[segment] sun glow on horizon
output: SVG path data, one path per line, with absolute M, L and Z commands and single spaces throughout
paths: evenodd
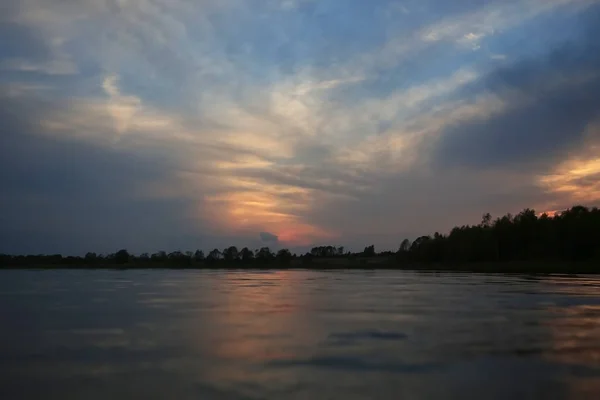
M 283 192 L 275 193 L 271 191 L 234 191 L 223 194 L 205 198 L 206 204 L 209 210 L 207 214 L 218 225 L 228 232 L 236 232 L 253 235 L 263 231 L 271 233 L 277 236 L 279 242 L 287 245 L 298 246 L 306 245 L 329 238 L 337 237 L 337 235 L 322 228 L 303 221 L 302 212 L 310 209 L 310 205 L 302 200 L 308 194 L 306 190 L 302 190 L 297 187 Z

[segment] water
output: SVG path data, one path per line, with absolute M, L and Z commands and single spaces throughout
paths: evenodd
M 593 277 L 576 278 L 414 273 L 394 271 L 358 272 L 273 271 L 269 272 L 147 271 L 4 271 L 0 272 L 0 399 L 436 399 L 493 398 L 600 399 L 600 279 Z

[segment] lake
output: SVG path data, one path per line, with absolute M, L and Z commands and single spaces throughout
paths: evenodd
M 266 271 L 244 272 L 158 270 L 123 271 L 91 270 L 0 270 L 0 399 L 482 399 L 533 398 L 556 399 L 600 399 L 600 279 L 593 277 L 544 277 L 386 271 Z

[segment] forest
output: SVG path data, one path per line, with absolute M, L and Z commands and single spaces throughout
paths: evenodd
M 353 252 L 331 245 L 314 247 L 304 254 L 293 254 L 287 249 L 272 250 L 268 247 L 252 250 L 246 247 L 240 250 L 234 246 L 212 250 L 206 253 L 202 250 L 147 253 L 135 255 L 124 249 L 106 255 L 89 252 L 84 257 L 55 255 L 12 255 L 0 254 L 0 267 L 5 268 L 201 268 L 385 268 L 516 271 L 524 265 L 563 265 L 556 271 L 569 272 L 572 265 L 585 265 L 584 272 L 600 272 L 600 209 L 575 206 L 562 212 L 538 215 L 533 209 L 526 209 L 514 216 L 509 214 L 494 219 L 490 214 L 484 214 L 479 224 L 454 227 L 448 234 L 435 233 L 431 235 L 421 236 L 412 241 L 405 239 L 400 242 L 397 251 L 376 252 L 374 245 L 366 246 L 362 252 Z

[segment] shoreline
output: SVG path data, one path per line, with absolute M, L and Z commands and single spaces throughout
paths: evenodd
M 433 264 L 419 263 L 400 264 L 392 262 L 360 263 L 352 262 L 342 263 L 336 260 L 338 262 L 329 263 L 324 260 L 320 262 L 284 264 L 272 263 L 260 265 L 256 263 L 244 264 L 227 264 L 223 263 L 191 265 L 175 265 L 161 264 L 155 265 L 141 264 L 51 265 L 24 265 L 2 266 L 0 270 L 216 270 L 242 271 L 261 270 L 278 270 L 343 271 L 365 271 L 390 270 L 441 273 L 459 272 L 464 273 L 525 274 L 560 274 L 567 275 L 600 274 L 600 265 L 596 262 L 561 262 L 553 261 L 545 262 L 541 261 L 521 262 L 462 263 L 458 264 L 440 263 Z

